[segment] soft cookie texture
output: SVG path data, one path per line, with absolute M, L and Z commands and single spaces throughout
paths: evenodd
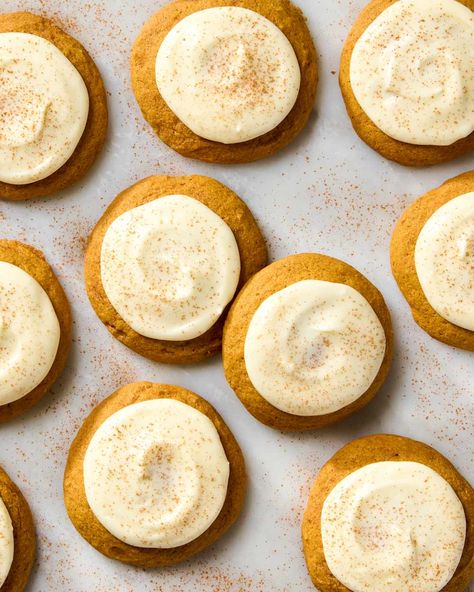
M 244 458 L 237 442 L 224 421 L 210 404 L 197 395 L 180 387 L 143 382 L 128 385 L 118 390 L 93 410 L 80 429 L 70 449 L 64 477 L 64 492 L 66 508 L 70 518 L 79 533 L 95 548 L 108 557 L 133 565 L 148 568 L 161 567 L 178 563 L 184 561 L 217 541 L 239 516 L 244 500 L 247 482 Z M 191 542 L 176 548 L 166 549 L 139 548 L 126 544 L 115 537 L 105 529 L 95 516 L 88 504 L 85 493 L 83 474 L 84 457 L 91 438 L 102 423 L 110 416 L 122 408 L 135 403 L 162 398 L 177 400 L 193 407 L 207 416 L 215 425 L 230 465 L 230 474 L 226 500 L 218 517 L 204 533 Z
M 401 291 L 410 305 L 414 319 L 418 325 L 432 337 L 446 344 L 474 352 L 474 332 L 456 325 L 445 319 L 436 312 L 430 304 L 423 291 L 417 273 L 415 263 L 415 250 L 418 237 L 425 224 L 435 211 L 449 201 L 463 194 L 474 191 L 474 171 L 470 171 L 447 181 L 438 188 L 431 191 L 420 198 L 406 210 L 398 222 L 393 234 L 391 244 L 391 264 L 393 273 Z
M 4 503 L 7 509 L 11 519 L 13 527 L 14 545 L 14 553 L 13 560 L 9 574 L 1 589 L 2 592 L 22 592 L 25 588 L 28 582 L 31 570 L 34 563 L 36 552 L 36 535 L 33 520 L 29 506 L 27 502 L 18 488 L 11 480 L 4 470 L 0 466 L 0 496 Z
M 372 0 L 361 12 L 352 28 L 346 41 L 341 55 L 339 79 L 341 89 L 348 113 L 354 129 L 363 141 L 386 158 L 407 166 L 427 166 L 451 160 L 474 149 L 474 133 L 448 146 L 415 145 L 402 142 L 390 137 L 377 127 L 363 110 L 354 96 L 350 80 L 350 63 L 353 50 L 358 40 L 366 29 L 380 14 L 398 0 Z M 470 9 L 474 11 L 474 0 L 458 0 Z
M 411 461 L 423 464 L 434 470 L 450 484 L 463 505 L 467 521 L 466 541 L 461 561 L 451 581 L 443 588 L 443 592 L 464 592 L 474 575 L 474 490 L 449 461 L 434 449 L 422 443 L 403 437 L 392 435 L 375 435 L 356 440 L 339 450 L 322 468 L 312 488 L 302 524 L 302 532 L 304 552 L 309 572 L 313 582 L 320 592 L 350 592 L 350 590 L 335 578 L 329 570 L 324 555 L 321 533 L 321 514 L 324 502 L 335 486 L 351 473 L 369 464 L 384 461 Z
M 17 266 L 29 274 L 42 286 L 52 303 L 60 325 L 60 339 L 56 357 L 50 370 L 42 382 L 24 397 L 0 407 L 0 423 L 8 421 L 26 412 L 38 402 L 50 389 L 61 373 L 65 365 L 71 344 L 72 320 L 68 301 L 63 289 L 44 256 L 40 251 L 28 245 L 12 240 L 0 240 L 0 260 Z
M 262 159 L 274 153 L 292 141 L 305 125 L 313 109 L 315 99 L 318 76 L 316 51 L 302 12 L 288 0 L 174 0 L 151 17 L 143 28 L 134 45 L 131 61 L 132 85 L 138 103 L 145 118 L 160 138 L 173 149 L 184 156 L 208 162 L 219 163 L 242 163 Z M 298 59 L 301 72 L 301 86 L 296 104 L 283 122 L 274 129 L 264 135 L 250 141 L 229 145 L 204 139 L 191 131 L 169 108 L 160 94 L 155 81 L 155 58 L 164 38 L 177 23 L 190 14 L 204 9 L 221 6 L 229 6 L 246 8 L 259 13 L 275 24 L 286 36 L 292 45 Z
M 11 32 L 21 32 L 40 36 L 54 44 L 76 68 L 82 77 L 87 88 L 89 96 L 89 111 L 87 123 L 82 136 L 73 154 L 63 166 L 45 179 L 24 185 L 16 185 L 0 182 L 0 199 L 11 200 L 21 200 L 48 196 L 74 183 L 84 176 L 93 164 L 102 148 L 106 138 L 108 117 L 106 93 L 101 76 L 94 62 L 82 45 L 46 18 L 25 12 L 12 13 L 0 15 L 0 33 Z
M 121 318 L 108 299 L 102 283 L 100 270 L 102 241 L 110 224 L 124 212 L 164 196 L 173 194 L 186 195 L 200 201 L 222 218 L 232 231 L 238 244 L 241 262 L 240 287 L 267 263 L 267 252 L 264 240 L 250 211 L 237 195 L 220 183 L 210 178 L 201 176 L 178 177 L 155 176 L 144 179 L 121 193 L 112 203 L 97 224 L 90 236 L 86 255 L 85 268 L 86 287 L 91 302 L 98 316 L 114 336 L 131 349 L 146 357 L 159 362 L 181 364 L 197 362 L 207 358 L 218 352 L 221 347 L 223 326 L 226 313 L 204 334 L 192 340 L 179 342 L 159 340 L 145 337 L 137 333 Z
M 281 260 L 271 264 L 253 277 L 245 286 L 236 299 L 228 315 L 224 329 L 223 350 L 223 363 L 227 381 L 246 408 L 256 419 L 273 428 L 284 431 L 299 431 L 316 429 L 338 422 L 367 405 L 381 387 L 390 369 L 393 349 L 393 336 L 390 315 L 381 293 L 361 274 L 349 265 L 343 262 L 321 254 L 299 254 Z M 317 416 L 301 416 L 289 414 L 276 408 L 260 395 L 254 387 L 247 373 L 244 356 L 245 341 L 249 325 L 255 312 L 262 302 L 275 293 L 298 281 L 314 279 L 345 284 L 360 292 L 372 307 L 384 328 L 386 339 L 386 351 L 381 367 L 373 383 L 364 394 L 351 404 L 333 413 Z

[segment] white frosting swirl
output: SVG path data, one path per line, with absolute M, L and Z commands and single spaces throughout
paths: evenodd
M 279 410 L 295 415 L 306 416 L 324 415 L 338 410 L 352 403 L 368 390 L 377 375 L 383 361 L 386 345 L 384 330 L 375 312 L 365 298 L 351 286 L 317 280 L 303 280 L 275 293 L 261 303 L 251 320 L 246 337 L 244 353 L 247 372 L 252 383 L 259 394 Z
M 60 337 L 60 325 L 49 296 L 35 279 L 22 269 L 9 263 L 0 261 L 0 406 L 22 398 L 38 386 L 47 375 L 53 364 L 58 349 Z
M 415 250 L 415 261 L 416 271 L 423 291 L 430 304 L 443 318 L 460 327 L 474 331 L 474 191 L 452 199 L 435 211 L 425 224 L 418 237 Z
M 84 131 L 88 116 L 89 100 L 87 89 L 81 76 L 74 66 L 55 45 L 42 37 L 25 33 L 0 33 L 0 181 L 17 185 L 35 182 L 47 177 L 60 168 L 72 155 Z
M 162 42 L 156 58 L 156 82 L 161 95 L 170 108 L 185 125 L 201 137 L 226 144 L 248 141 L 269 132 L 280 124 L 290 112 L 298 97 L 301 76 L 298 61 L 292 46 L 283 32 L 270 21 L 258 13 L 241 7 L 224 6 L 202 10 L 185 17 L 174 26 Z
M 225 502 L 230 471 L 228 460 L 214 424 L 208 417 L 196 409 L 179 401 L 170 399 L 156 399 L 130 405 L 113 414 L 97 430 L 89 443 L 84 460 L 84 481 L 87 500 L 93 512 L 106 529 L 125 543 L 144 548 L 174 548 L 192 541 L 205 532 L 218 516 Z
M 198 200 L 182 195 L 170 195 L 155 200 L 125 212 L 110 225 L 103 239 L 101 255 L 101 273 L 103 285 L 108 298 L 121 317 L 138 333 L 150 338 L 174 341 L 189 340 L 200 336 L 213 326 L 235 294 L 240 274 L 240 257 L 238 247 L 232 231 L 218 215 Z
M 366 29 L 356 43 L 352 53 L 350 65 L 350 81 L 355 96 L 361 107 L 378 128 L 396 140 L 416 145 L 450 145 L 474 131 L 474 14 L 469 8 L 454 0 L 398 0 L 381 13 Z
M 14 541 L 13 528 L 10 516 L 4 502 L 0 496 L 0 588 L 8 577 L 14 557 Z
M 466 520 L 462 504 L 451 486 L 437 473 L 425 465 L 414 462 L 379 462 L 364 466 L 347 476 L 335 486 L 324 502 L 321 519 L 322 542 L 326 561 L 331 572 L 341 583 L 354 592 L 405 592 L 412 590 L 418 592 L 440 592 L 451 579 L 462 556 L 466 533 Z

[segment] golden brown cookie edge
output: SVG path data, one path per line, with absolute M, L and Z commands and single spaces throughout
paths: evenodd
M 44 38 L 53 43 L 79 71 L 86 85 L 89 96 L 89 114 L 84 132 L 74 152 L 64 165 L 54 173 L 42 180 L 23 185 L 16 185 L 0 182 L 0 199 L 13 201 L 30 199 L 49 196 L 63 189 L 84 177 L 95 161 L 102 149 L 106 139 L 108 123 L 107 96 L 101 76 L 94 62 L 81 43 L 57 26 L 49 19 L 27 12 L 17 12 L 0 15 L 0 33 L 7 32 L 21 32 L 33 34 Z
M 223 219 L 231 229 L 238 244 L 241 261 L 241 275 L 236 295 L 242 285 L 267 263 L 267 253 L 265 241 L 251 212 L 242 200 L 230 189 L 216 180 L 204 176 L 194 175 L 181 177 L 155 176 L 146 178 L 126 189 L 117 196 L 97 223 L 89 238 L 85 260 L 85 278 L 87 292 L 91 303 L 98 317 L 115 338 L 137 353 L 155 361 L 172 364 L 187 364 L 201 361 L 216 354 L 221 348 L 223 325 L 229 306 L 218 321 L 205 333 L 199 337 L 189 341 L 177 342 L 152 339 L 138 334 L 124 321 L 113 307 L 106 294 L 101 280 L 100 265 L 100 257 L 103 238 L 110 224 L 123 213 L 133 208 L 170 194 L 184 194 L 199 200 Z
M 439 452 L 427 445 L 401 436 L 381 434 L 361 438 L 353 441 L 342 448 L 323 466 L 312 487 L 302 524 L 302 534 L 304 553 L 309 573 L 314 584 L 321 592 L 349 592 L 351 591 L 334 577 L 327 566 L 323 550 L 320 524 L 323 504 L 332 489 L 343 479 L 351 473 L 368 464 L 384 461 L 410 461 L 422 463 L 436 471 L 452 486 L 462 503 L 466 514 L 467 524 L 467 531 L 465 547 L 459 566 L 450 582 L 443 588 L 443 592 L 463 592 L 474 576 L 474 491 L 469 483 L 464 479 L 453 465 Z
M 0 497 L 4 502 L 10 515 L 13 527 L 14 541 L 14 555 L 12 564 L 7 578 L 1 588 L 2 592 L 23 592 L 28 582 L 32 568 L 34 564 L 36 553 L 36 533 L 30 508 L 26 500 L 19 489 L 12 481 L 4 470 L 0 466 Z
M 410 307 L 415 321 L 425 332 L 435 339 L 449 345 L 470 351 L 474 351 L 474 332 L 457 326 L 442 317 L 432 308 L 423 291 L 417 275 L 414 255 L 418 237 L 424 225 L 436 210 L 449 201 L 462 194 L 474 191 L 474 171 L 469 171 L 447 181 L 441 186 L 426 193 L 405 210 L 398 222 L 392 236 L 390 252 L 392 272 L 399 287 Z
M 268 426 L 283 431 L 300 431 L 317 429 L 341 421 L 366 406 L 374 397 L 383 384 L 390 369 L 393 352 L 393 334 L 390 314 L 382 295 L 370 281 L 347 263 L 324 255 L 312 253 L 305 253 L 288 257 L 271 264 L 257 274 L 244 286 L 231 308 L 224 327 L 223 351 L 223 362 L 225 375 L 229 384 L 248 411 L 258 420 Z M 387 342 L 385 354 L 380 370 L 370 388 L 358 399 L 349 405 L 331 414 L 305 417 L 286 413 L 276 408 L 267 401 L 256 391 L 247 373 L 244 358 L 244 344 L 250 322 L 259 305 L 272 294 L 296 282 L 305 279 L 317 279 L 347 284 L 361 293 L 371 305 L 378 317 L 384 329 Z
M 360 13 L 350 31 L 343 48 L 340 61 L 339 81 L 344 102 L 354 130 L 365 143 L 384 157 L 406 166 L 422 167 L 436 164 L 454 159 L 474 149 L 474 132 L 468 136 L 448 146 L 427 146 L 404 143 L 390 137 L 374 124 L 359 104 L 352 90 L 350 79 L 350 61 L 355 44 L 366 29 L 382 12 L 397 0 L 371 0 Z M 474 0 L 458 0 L 465 5 L 474 11 Z
M 164 567 L 185 561 L 214 543 L 221 538 L 239 516 L 244 502 L 247 481 L 245 463 L 240 447 L 223 419 L 209 403 L 197 394 L 177 386 L 143 382 L 130 384 L 119 389 L 96 407 L 83 423 L 70 448 L 64 478 L 64 495 L 66 508 L 70 519 L 81 536 L 98 551 L 113 559 L 144 568 Z M 196 539 L 185 545 L 171 549 L 149 549 L 135 547 L 122 542 L 106 530 L 94 515 L 87 502 L 83 477 L 83 461 L 89 442 L 100 425 L 111 415 L 122 408 L 134 403 L 161 398 L 170 398 L 180 401 L 193 407 L 210 418 L 217 430 L 230 464 L 230 474 L 226 500 L 220 514 L 208 529 Z
M 131 61 L 132 88 L 143 115 L 160 139 L 183 156 L 212 163 L 229 164 L 250 162 L 267 157 L 288 145 L 302 130 L 306 124 L 313 110 L 318 80 L 317 54 L 312 37 L 301 10 L 287 0 L 174 0 L 148 19 L 133 46 Z M 301 86 L 297 101 L 291 112 L 283 122 L 273 130 L 258 138 L 242 143 L 227 145 L 201 138 L 184 125 L 168 106 L 159 92 L 155 82 L 155 61 L 158 50 L 164 38 L 174 25 L 188 15 L 203 9 L 220 6 L 235 6 L 247 8 L 262 14 L 282 30 L 292 44 L 298 59 L 301 71 Z
M 60 325 L 60 341 L 54 362 L 47 375 L 38 386 L 22 398 L 5 405 L 0 405 L 0 424 L 11 420 L 25 413 L 35 405 L 47 394 L 62 372 L 66 363 L 72 340 L 72 321 L 70 307 L 65 293 L 53 270 L 46 260 L 42 252 L 29 245 L 13 240 L 0 240 L 0 261 L 8 262 L 19 267 L 32 276 L 44 289 L 52 303 Z

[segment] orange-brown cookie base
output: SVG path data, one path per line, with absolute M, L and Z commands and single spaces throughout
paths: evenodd
M 55 360 L 49 372 L 42 382 L 30 393 L 18 400 L 4 405 L 0 405 L 0 423 L 8 421 L 26 412 L 40 400 L 50 389 L 61 373 L 65 365 L 71 344 L 72 323 L 70 310 L 67 298 L 59 282 L 44 256 L 40 251 L 28 245 L 12 240 L 0 240 L 0 260 L 17 266 L 32 276 L 43 288 L 51 300 L 60 325 L 60 340 Z
M 186 560 L 205 549 L 219 539 L 235 521 L 239 515 L 243 505 L 247 483 L 244 458 L 237 442 L 222 418 L 209 403 L 197 395 L 180 387 L 142 382 L 128 385 L 118 390 L 93 410 L 80 429 L 70 449 L 64 477 L 64 492 L 66 508 L 72 522 L 82 537 L 100 552 L 109 557 L 133 565 L 148 568 L 161 567 L 175 564 Z M 160 398 L 175 399 L 193 407 L 211 419 L 218 432 L 230 465 L 230 475 L 226 499 L 219 515 L 210 527 L 196 539 L 185 545 L 171 549 L 155 549 L 134 547 L 119 540 L 106 530 L 93 513 L 87 502 L 84 486 L 83 473 L 83 461 L 89 442 L 101 424 L 110 416 L 122 408 L 135 403 Z
M 224 329 L 223 350 L 223 361 L 225 374 L 228 382 L 246 408 L 256 419 L 273 428 L 285 431 L 298 431 L 316 429 L 338 422 L 367 405 L 381 387 L 390 369 L 393 349 L 393 336 L 390 315 L 383 298 L 379 291 L 360 273 L 344 262 L 319 254 L 299 254 L 277 261 L 256 274 L 244 287 L 236 299 L 228 315 Z M 358 399 L 349 405 L 335 412 L 326 415 L 305 417 L 286 413 L 276 408 L 260 395 L 254 387 L 247 373 L 244 356 L 245 339 L 252 317 L 262 302 L 270 296 L 294 283 L 309 279 L 313 279 L 346 284 L 360 292 L 368 301 L 377 315 L 384 329 L 387 341 L 385 356 L 378 374 L 370 388 Z
M 20 32 L 32 34 L 42 37 L 55 45 L 75 67 L 81 75 L 87 88 L 89 96 L 89 113 L 87 123 L 81 139 L 72 155 L 64 165 L 54 173 L 42 180 L 23 185 L 16 185 L 0 182 L 0 199 L 11 200 L 22 200 L 48 196 L 74 183 L 84 176 L 93 164 L 102 148 L 106 138 L 108 115 L 106 94 L 101 76 L 94 62 L 82 45 L 46 18 L 25 12 L 18 12 L 0 15 L 0 33 L 11 32 Z
M 414 319 L 419 326 L 432 337 L 446 344 L 474 352 L 474 332 L 457 326 L 440 316 L 432 307 L 425 296 L 418 278 L 415 262 L 415 249 L 419 234 L 427 221 L 439 208 L 452 199 L 466 193 L 474 192 L 474 171 L 470 171 L 447 181 L 438 188 L 431 191 L 420 198 L 407 209 L 398 222 L 393 234 L 391 244 L 391 264 L 393 274 L 401 291 L 410 305 Z
M 427 166 L 451 160 L 474 149 L 474 133 L 448 146 L 425 146 L 405 143 L 390 137 L 374 124 L 359 104 L 353 92 L 350 80 L 350 64 L 352 53 L 356 43 L 368 26 L 386 9 L 397 0 L 372 0 L 361 12 L 352 28 L 346 41 L 341 55 L 339 81 L 346 108 L 355 131 L 365 143 L 385 157 L 406 166 Z M 474 0 L 458 0 L 463 4 L 474 11 Z
M 464 592 L 474 576 L 474 490 L 447 459 L 434 449 L 422 443 L 403 437 L 392 435 L 375 435 L 356 440 L 339 450 L 322 468 L 312 488 L 302 524 L 302 532 L 304 552 L 309 572 L 313 582 L 320 592 L 351 592 L 332 575 L 325 560 L 321 534 L 321 514 L 324 502 L 334 487 L 348 475 L 368 464 L 385 461 L 409 461 L 421 463 L 431 468 L 441 475 L 452 487 L 463 504 L 467 521 L 466 541 L 461 561 L 451 581 L 443 588 L 443 592 Z
M 317 57 L 312 38 L 301 10 L 293 5 L 289 0 L 174 0 L 151 17 L 144 26 L 134 45 L 131 61 L 132 87 L 144 117 L 162 141 L 183 156 L 213 163 L 244 163 L 264 158 L 276 152 L 292 141 L 304 127 L 313 109 L 318 78 Z M 168 33 L 177 23 L 190 14 L 204 9 L 220 6 L 234 6 L 246 8 L 259 13 L 274 23 L 287 36 L 295 51 L 301 69 L 301 86 L 297 102 L 285 120 L 273 130 L 258 138 L 245 142 L 229 145 L 205 139 L 195 134 L 176 116 L 163 99 L 157 87 L 155 79 L 155 62 L 157 53 L 162 42 Z
M 90 301 L 98 316 L 114 336 L 132 350 L 150 359 L 163 363 L 184 364 L 201 361 L 217 353 L 221 348 L 223 325 L 227 310 L 212 328 L 199 337 L 188 341 L 178 342 L 151 339 L 138 334 L 121 318 L 108 299 L 101 281 L 100 258 L 103 239 L 108 228 L 117 217 L 129 210 L 164 196 L 177 194 L 190 196 L 200 201 L 221 217 L 231 229 L 237 241 L 241 260 L 241 275 L 238 289 L 255 273 L 267 263 L 267 254 L 265 242 L 249 209 L 235 193 L 220 183 L 210 178 L 201 176 L 178 177 L 155 176 L 144 179 L 121 193 L 111 204 L 97 224 L 89 239 L 85 263 L 85 272 L 86 286 Z
M 13 483 L 4 470 L 0 466 L 0 497 L 3 501 L 9 513 L 13 525 L 14 545 L 14 557 L 8 577 L 1 587 L 1 592 L 23 592 L 27 585 L 34 562 L 36 553 L 36 538 L 32 515 L 28 504 L 17 486 Z

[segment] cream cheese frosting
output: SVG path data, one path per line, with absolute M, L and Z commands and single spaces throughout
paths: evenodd
M 7 578 L 10 571 L 14 555 L 14 541 L 13 528 L 10 516 L 4 502 L 0 496 L 0 589 Z
M 386 340 L 384 330 L 376 314 L 368 302 L 358 291 L 347 285 L 317 280 L 303 280 L 278 291 L 262 302 L 251 319 L 245 340 L 244 355 L 247 372 L 253 385 L 260 395 L 279 410 L 295 415 L 306 416 L 317 416 L 334 412 L 350 404 L 366 392 L 376 377 L 384 359 Z
M 218 433 L 212 421 L 197 409 L 174 399 L 154 399 L 124 407 L 105 420 L 92 437 L 84 457 L 84 483 L 87 500 L 96 517 L 109 532 L 125 543 L 142 548 L 176 548 L 197 538 L 208 529 L 220 513 L 226 499 L 230 467 Z
M 0 405 L 8 404 L 25 396 L 41 383 L 51 369 L 57 353 L 60 337 L 60 325 L 50 298 L 36 280 L 21 268 L 6 262 L 0 261 Z
M 448 482 L 426 465 L 414 462 L 380 462 L 367 465 L 353 472 L 336 485 L 324 502 L 321 518 L 321 530 L 324 555 L 330 571 L 341 583 L 353 592 L 406 592 L 440 592 L 453 576 L 462 556 L 466 534 L 466 520 L 462 503 Z
M 474 12 L 456 0 L 398 0 L 385 9 L 365 30 L 356 43 L 352 53 L 350 65 L 350 81 L 355 96 L 361 107 L 378 128 L 394 139 L 411 144 L 448 146 L 474 132 Z
M 459 196 L 449 201 L 435 211 L 425 224 L 418 237 L 415 249 L 415 267 L 423 291 L 430 304 L 443 318 L 460 327 L 474 331 L 474 191 Z
M 118 313 L 137 333 L 150 338 L 172 341 L 186 341 L 202 335 L 215 324 L 234 295 L 238 285 L 240 273 L 240 256 L 236 240 L 229 226 L 214 212 L 198 200 L 184 195 L 168 195 L 122 213 L 108 228 L 103 240 L 101 252 L 101 278 L 106 295 Z
M 0 181 L 17 185 L 27 184 L 46 178 L 59 169 L 71 156 L 80 140 L 86 125 L 89 111 L 89 98 L 87 89 L 81 76 L 75 67 L 55 45 L 42 37 L 26 33 L 0 33 Z
M 198 11 L 184 18 L 176 24 L 166 36 L 161 45 L 156 58 L 156 82 L 161 95 L 169 107 L 186 126 L 203 138 L 226 144 L 244 142 L 263 135 L 278 126 L 291 111 L 297 99 L 300 87 L 301 75 L 298 61 L 292 45 L 282 31 L 269 20 L 257 12 L 236 6 L 223 6 Z

